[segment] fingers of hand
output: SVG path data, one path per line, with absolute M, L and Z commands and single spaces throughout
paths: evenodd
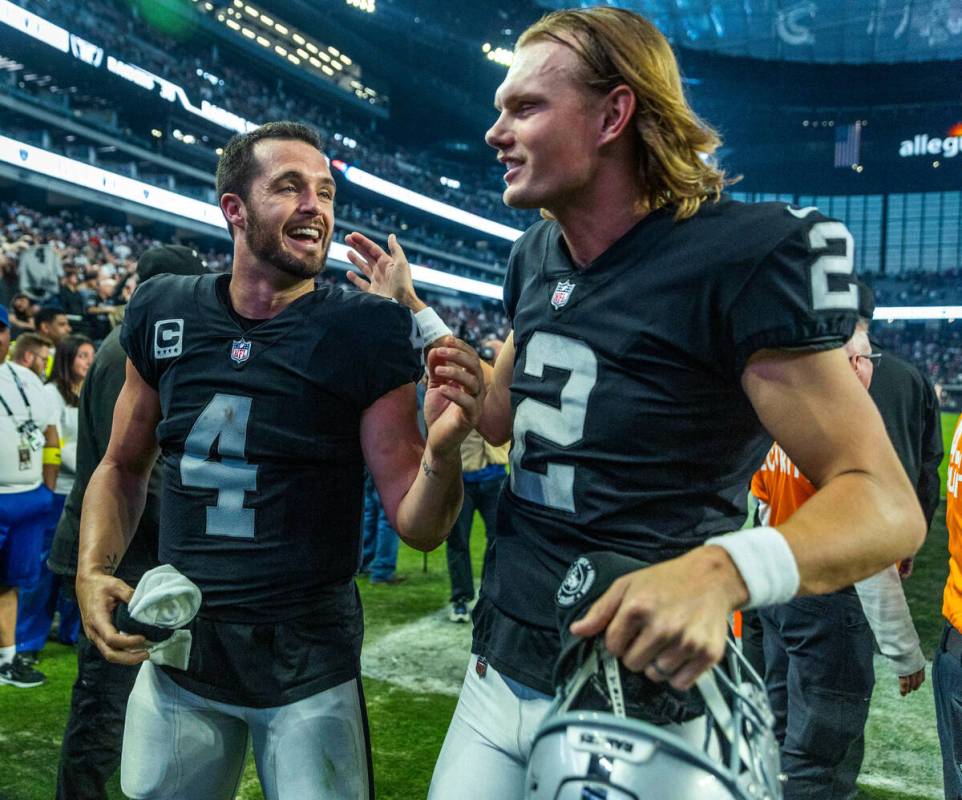
M 348 244 L 355 249 L 365 258 L 372 262 L 377 260 L 385 254 L 384 250 L 373 241 L 364 235 L 358 232 L 353 232 L 344 239 Z
M 449 364 L 440 364 L 433 369 L 433 377 L 437 383 L 447 382 L 449 384 L 457 384 L 468 394 L 476 398 L 483 388 L 483 382 L 478 376 L 464 368 Z
M 358 268 L 363 274 L 369 278 L 372 276 L 373 270 L 372 266 L 364 259 L 354 251 L 348 251 L 347 255 L 352 264 Z
M 349 271 L 346 274 L 347 279 L 358 289 L 365 292 L 370 291 L 371 286 L 370 282 L 361 277 L 356 273 Z
M 435 347 L 428 352 L 428 363 L 431 368 L 441 364 L 458 365 L 478 376 L 483 376 L 479 358 L 476 353 L 451 347 Z
M 443 397 L 459 408 L 464 412 L 464 418 L 470 423 L 470 427 L 474 427 L 480 417 L 480 405 L 477 397 L 468 393 L 458 385 L 450 384 L 444 384 L 437 388 Z
M 399 260 L 406 259 L 403 249 L 399 243 L 395 234 L 391 233 L 388 238 L 388 249 L 392 257 L 393 258 Z
M 93 641 L 107 660 L 116 663 L 133 665 L 140 663 L 149 657 L 145 649 L 145 640 L 143 636 L 134 636 L 118 632 L 113 625 L 102 620 L 98 620 L 87 626 L 88 637 Z
M 570 626 L 571 633 L 578 636 L 587 637 L 600 633 L 610 621 L 618 609 L 628 585 L 626 580 L 622 578 L 615 581 L 609 588 L 591 607 L 585 615 Z

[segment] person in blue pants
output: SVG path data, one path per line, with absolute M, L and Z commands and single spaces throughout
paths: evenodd
M 368 574 L 370 583 L 393 585 L 403 582 L 404 578 L 396 575 L 396 569 L 399 539 L 396 532 L 389 522 L 370 473 L 366 472 L 364 490 L 364 506 L 361 567 L 360 572 Z

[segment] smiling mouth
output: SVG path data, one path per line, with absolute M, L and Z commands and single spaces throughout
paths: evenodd
M 318 248 L 323 244 L 323 229 L 315 226 L 300 226 L 291 229 L 285 233 L 286 237 L 300 247 L 311 250 Z
M 512 180 L 517 177 L 522 165 L 522 162 L 508 162 L 504 165 L 508 168 L 502 177 L 506 184 L 510 184 Z

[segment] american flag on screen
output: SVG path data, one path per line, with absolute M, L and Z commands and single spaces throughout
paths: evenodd
M 835 126 L 836 134 L 834 165 L 837 168 L 850 168 L 854 165 L 860 163 L 861 130 L 862 126 L 861 121 L 857 121 L 852 124 Z

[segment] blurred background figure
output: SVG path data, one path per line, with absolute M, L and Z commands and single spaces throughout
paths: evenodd
M 22 688 L 30 688 L 44 684 L 45 676 L 30 665 L 17 648 L 16 627 L 19 592 L 31 589 L 38 581 L 44 528 L 49 518 L 60 460 L 56 415 L 46 399 L 42 383 L 34 371 L 13 362 L 5 362 L 9 346 L 9 317 L 5 307 L 0 306 L 0 677 L 0 683 Z
M 107 783 L 119 766 L 127 700 L 139 668 L 106 662 L 97 648 L 85 636 L 81 626 L 77 646 L 77 678 L 73 685 L 68 719 L 62 736 L 56 794 L 57 800 L 108 800 Z M 49 561 L 50 570 L 60 576 L 65 599 L 75 603 L 74 583 L 77 569 L 79 526 L 82 504 L 88 480 L 106 451 L 112 427 L 113 410 L 125 379 L 126 355 L 120 343 L 121 326 L 116 327 L 104 340 L 80 394 L 77 416 L 76 476 L 53 540 Z M 144 573 L 158 564 L 157 558 L 161 472 L 156 463 L 151 473 L 144 510 L 136 532 L 115 574 L 135 588 Z M 159 274 L 200 275 L 206 272 L 204 260 L 192 249 L 179 246 L 157 246 L 144 251 L 136 267 L 140 282 Z
M 364 496 L 364 509 L 362 521 L 362 555 L 360 572 L 367 575 L 371 584 L 395 585 L 404 581 L 405 577 L 396 575 L 396 571 L 399 537 L 387 518 L 377 490 L 370 473 L 365 469 Z
M 496 541 L 497 511 L 498 496 L 507 473 L 509 443 L 496 447 L 486 442 L 475 430 L 463 443 L 461 449 L 464 495 L 462 509 L 446 543 L 446 554 L 451 586 L 451 606 L 448 617 L 452 622 L 465 623 L 469 621 L 469 606 L 475 598 L 475 591 L 470 549 L 470 538 L 475 512 L 479 513 L 484 525 L 486 538 L 485 563 Z M 492 366 L 504 342 L 497 339 L 488 339 L 480 345 L 478 351 L 482 359 Z
M 80 623 L 79 609 L 75 601 L 64 596 L 61 590 L 62 580 L 46 566 L 54 534 L 67 497 L 72 489 L 76 473 L 79 396 L 85 379 L 95 357 L 94 345 L 86 336 L 68 336 L 60 341 L 55 350 L 52 375 L 44 390 L 48 402 L 54 410 L 61 448 L 61 462 L 52 505 L 45 528 L 40 559 L 40 578 L 33 588 L 21 593 L 17 623 L 17 640 L 23 657 L 32 664 L 37 662 L 51 629 L 55 614 L 59 612 L 59 625 L 55 636 L 60 643 L 71 645 L 76 644 Z

